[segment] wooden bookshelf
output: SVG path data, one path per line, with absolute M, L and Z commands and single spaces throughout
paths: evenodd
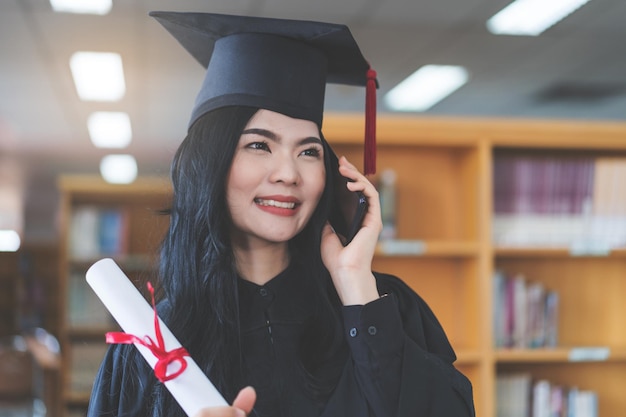
M 59 258 L 58 245 L 54 244 L 40 244 L 24 243 L 17 252 L 0 252 L 0 337 L 13 336 L 36 327 L 41 327 L 56 336 L 59 329 L 57 297 L 58 267 Z
M 374 264 L 374 268 L 398 275 L 421 294 L 437 314 L 458 354 L 457 366 L 473 381 L 477 416 L 496 417 L 496 376 L 502 372 L 528 372 L 535 378 L 545 378 L 555 383 L 596 391 L 598 396 L 600 415 L 617 417 L 626 407 L 626 399 L 617 389 L 626 377 L 626 333 L 623 329 L 626 304 L 621 301 L 626 293 L 626 248 L 616 247 L 605 253 L 575 253 L 570 247 L 546 245 L 499 246 L 492 241 L 494 214 L 493 163 L 498 154 L 532 153 L 541 155 L 626 156 L 626 124 L 558 121 L 502 120 L 385 116 L 378 119 L 378 171 L 393 167 L 397 174 L 398 212 L 397 216 L 398 239 L 420 243 L 414 253 L 387 253 L 379 247 Z M 492 282 L 493 272 L 500 269 L 524 273 L 529 279 L 540 282 L 559 292 L 559 345 L 553 349 L 498 349 L 494 348 Z M 324 133 L 339 154 L 345 154 L 356 166 L 361 166 L 363 119 L 361 115 L 325 117 Z
M 61 193 L 59 287 L 59 303 L 62 307 L 61 312 L 60 340 L 62 347 L 62 415 L 84 415 L 89 399 L 92 383 L 106 348 L 103 334 L 118 327 L 85 281 L 85 273 L 90 266 L 101 258 L 110 257 L 118 263 L 133 282 L 144 292 L 143 284 L 152 277 L 158 256 L 158 247 L 167 227 L 169 218 L 159 213 L 169 207 L 171 189 L 166 179 L 154 178 L 140 178 L 128 186 L 109 184 L 94 176 L 64 176 L 59 178 L 58 185 Z M 108 219 L 107 233 L 114 231 L 112 236 L 106 235 L 107 242 L 102 242 L 104 238 L 98 228 L 102 213 L 120 215 L 112 221 Z
M 18 296 L 18 284 L 21 274 L 19 270 L 19 254 L 12 252 L 0 252 L 0 265 L 2 266 L 0 274 L 0 337 L 7 337 L 15 335 L 19 332 L 18 321 L 18 311 L 19 307 L 17 302 Z
M 59 251 L 57 243 L 38 243 L 24 242 L 17 252 L 0 252 L 0 337 L 5 339 L 22 334 L 27 347 L 33 358 L 34 371 L 37 378 L 33 381 L 41 391 L 41 395 L 49 415 L 59 416 L 59 377 L 60 363 L 58 352 L 51 351 L 48 346 L 43 346 L 34 336 L 34 329 L 41 328 L 56 337 L 59 333 L 58 280 Z

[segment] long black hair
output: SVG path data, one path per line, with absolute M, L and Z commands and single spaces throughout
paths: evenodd
M 161 290 L 166 301 L 161 303 L 159 313 L 180 341 L 226 399 L 230 403 L 242 386 L 237 271 L 229 234 L 231 222 L 226 202 L 226 180 L 240 136 L 246 125 L 258 109 L 249 107 L 236 106 L 222 108 L 208 113 L 194 123 L 175 155 L 171 168 L 173 192 L 169 229 L 162 243 L 160 261 Z M 324 398 L 334 387 L 339 374 L 324 372 L 324 378 L 316 376 L 316 369 L 324 362 L 340 361 L 344 351 L 338 317 L 340 303 L 320 254 L 321 230 L 329 214 L 334 171 L 330 168 L 328 144 L 323 140 L 325 148 L 326 186 L 317 208 L 304 230 L 290 242 L 290 254 L 306 264 L 310 279 L 316 283 L 318 304 L 314 318 L 304 333 L 301 354 L 302 366 L 309 380 L 308 386 L 313 396 Z M 169 416 L 184 415 L 162 384 L 156 384 L 153 393 L 153 408 L 155 415 Z

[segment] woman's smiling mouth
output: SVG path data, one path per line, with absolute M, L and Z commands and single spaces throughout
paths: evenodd
M 294 209 L 298 203 L 291 201 L 278 201 L 273 199 L 269 199 L 255 198 L 254 201 L 257 204 L 261 206 L 272 207 L 287 209 Z

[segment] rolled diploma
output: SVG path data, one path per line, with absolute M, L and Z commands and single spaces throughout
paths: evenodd
M 154 325 L 154 310 L 148 303 L 124 273 L 112 259 L 105 258 L 92 265 L 86 273 L 86 280 L 121 327 L 126 333 L 135 335 L 140 338 L 147 336 L 156 341 Z M 187 367 L 185 371 L 177 377 L 164 383 L 188 416 L 193 416 L 202 408 L 228 405 L 225 400 L 191 357 L 185 356 Z M 167 352 L 182 346 L 159 317 L 160 327 Z M 153 369 L 158 360 L 149 349 L 139 344 L 134 344 Z M 176 372 L 180 365 L 176 361 L 168 366 L 168 374 Z

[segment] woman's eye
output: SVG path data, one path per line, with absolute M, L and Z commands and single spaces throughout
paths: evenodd
M 308 148 L 302 152 L 302 155 L 307 156 L 318 158 L 321 156 L 321 150 L 317 148 Z
M 268 144 L 265 142 L 252 142 L 245 147 L 256 150 L 270 151 Z

